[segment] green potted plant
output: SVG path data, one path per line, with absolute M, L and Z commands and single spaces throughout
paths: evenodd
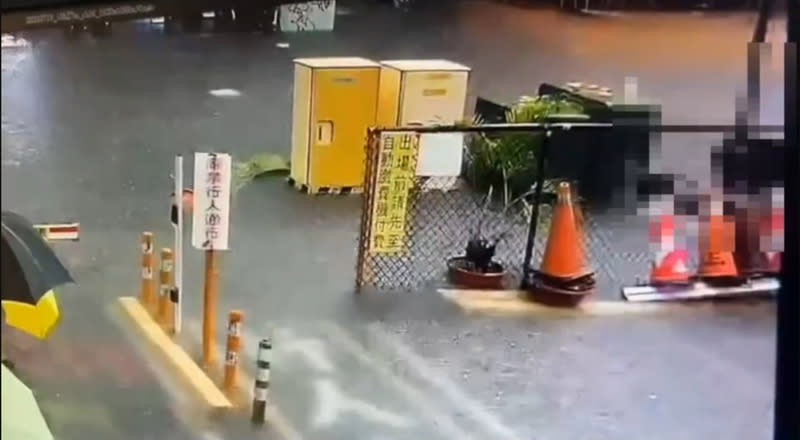
M 509 219 L 509 214 L 512 209 L 524 204 L 522 208 L 529 219 L 529 207 L 526 199 L 534 192 L 535 188 L 531 189 L 509 202 L 502 201 L 498 204 L 493 198 L 493 187 L 490 187 L 481 207 L 480 216 L 477 223 L 470 232 L 463 255 L 450 258 L 447 263 L 449 279 L 452 283 L 461 287 L 483 289 L 504 289 L 508 276 L 507 270 L 501 262 L 495 260 L 497 246 L 506 238 L 511 230 L 517 224 Z M 499 215 L 503 224 L 499 229 L 491 231 L 486 226 L 489 215 L 496 211 L 491 208 L 498 205 L 502 206 Z

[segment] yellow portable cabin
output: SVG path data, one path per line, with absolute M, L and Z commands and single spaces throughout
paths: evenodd
M 291 166 L 290 181 L 298 188 L 309 193 L 334 193 L 354 191 L 363 187 L 365 168 L 365 147 L 368 128 L 375 125 L 376 119 L 380 64 L 363 58 L 351 57 L 329 58 L 299 58 L 294 60 L 294 77 Z
M 400 60 L 382 61 L 377 124 L 385 127 L 411 125 L 450 125 L 464 119 L 470 68 L 451 61 L 450 60 Z M 416 175 L 426 177 L 423 190 L 435 189 L 448 190 L 455 187 L 460 172 L 463 152 L 463 135 L 459 133 L 447 133 L 435 134 L 431 133 L 420 135 Z
M 415 124 L 428 125 L 432 123 L 443 124 L 451 124 L 464 118 L 470 68 L 454 62 L 443 60 L 392 60 L 382 62 L 378 116 L 378 125 L 385 126 L 411 125 Z

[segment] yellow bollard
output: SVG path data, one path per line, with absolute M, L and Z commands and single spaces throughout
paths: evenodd
M 174 332 L 172 303 L 171 298 L 171 292 L 174 286 L 174 258 L 172 250 L 168 248 L 161 249 L 161 261 L 159 279 L 160 283 L 157 320 L 167 332 L 172 333 Z
M 207 369 L 214 367 L 218 358 L 216 331 L 217 327 L 217 309 L 219 290 L 219 277 L 218 256 L 215 250 L 206 250 L 205 259 L 204 292 L 203 331 L 203 366 Z
M 231 392 L 235 390 L 238 384 L 239 363 L 241 347 L 241 337 L 244 314 L 242 311 L 234 310 L 229 313 L 228 326 L 228 330 L 226 346 L 226 355 L 224 372 L 223 389 L 227 392 Z
M 154 238 L 152 232 L 143 232 L 141 239 L 141 265 L 140 269 L 141 277 L 141 282 L 140 301 L 145 308 L 152 313 L 155 309 L 156 302 L 155 283 L 153 276 L 155 265 L 153 253 L 154 243 Z

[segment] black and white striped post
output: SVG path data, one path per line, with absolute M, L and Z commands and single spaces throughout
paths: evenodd
M 270 378 L 270 362 L 272 355 L 272 345 L 270 339 L 262 339 L 259 343 L 257 358 L 257 371 L 255 381 L 252 414 L 252 422 L 256 424 L 264 424 L 266 417 L 266 408 Z

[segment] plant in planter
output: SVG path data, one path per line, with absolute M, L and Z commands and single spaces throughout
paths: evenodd
M 529 224 L 533 210 L 531 199 L 536 189 L 536 183 L 529 190 L 508 203 L 502 203 L 503 207 L 499 213 L 491 209 L 493 188 L 491 186 L 483 203 L 479 220 L 475 228 L 471 231 L 462 256 L 450 258 L 447 263 L 450 280 L 453 284 L 468 288 L 485 289 L 503 289 L 508 278 L 508 273 L 505 267 L 495 259 L 497 247 L 506 239 L 513 227 L 520 225 L 510 219 L 511 213 L 516 207 L 520 209 L 526 228 Z M 544 181 L 537 227 L 548 229 L 552 210 L 557 199 L 556 194 L 561 179 L 554 179 Z M 489 232 L 485 226 L 487 219 L 492 212 L 503 220 L 504 226 L 498 231 Z M 584 220 L 579 209 L 576 213 L 581 224 Z M 574 200 L 579 203 L 583 201 L 574 193 Z
M 493 187 L 490 187 L 482 206 L 479 221 L 470 234 L 465 247 L 464 255 L 451 258 L 448 262 L 448 270 L 451 282 L 464 287 L 490 289 L 503 289 L 507 276 L 507 272 L 503 265 L 495 260 L 497 246 L 507 237 L 514 223 L 509 221 L 500 231 L 488 232 L 485 227 L 487 219 L 491 211 Z M 509 203 L 505 203 L 502 210 L 499 214 L 501 218 L 505 219 L 510 209 L 516 206 L 533 192 L 529 191 Z
M 505 133 L 494 135 L 482 133 L 469 136 L 465 145 L 465 178 L 477 191 L 486 192 L 490 187 L 503 188 L 503 200 L 507 204 L 512 200 L 529 191 L 536 181 L 538 173 L 536 160 L 541 150 L 544 133 Z M 543 122 L 555 117 L 569 115 L 583 115 L 583 107 L 566 97 L 554 96 L 539 96 L 537 97 L 523 97 L 510 107 L 505 117 L 508 123 L 532 123 Z M 477 117 L 472 123 L 479 125 L 483 122 Z

